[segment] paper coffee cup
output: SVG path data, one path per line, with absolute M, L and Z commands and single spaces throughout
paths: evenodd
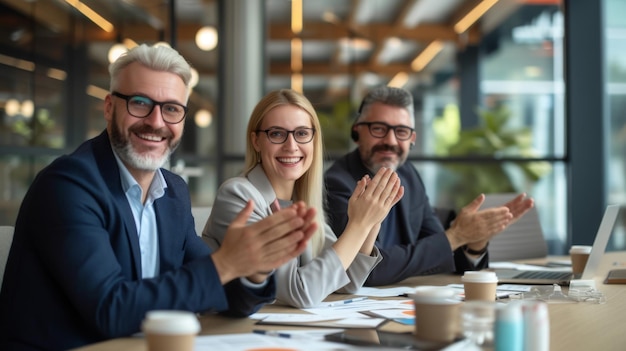
M 582 274 L 586 265 L 588 259 L 591 252 L 591 246 L 581 245 L 575 245 L 570 248 L 570 255 L 572 266 L 572 272 L 575 274 Z
M 418 288 L 408 296 L 412 297 L 415 305 L 415 335 L 418 339 L 423 340 L 439 342 L 450 342 L 456 339 L 459 334 L 459 308 L 461 304 L 460 300 L 456 298 L 456 291 L 452 288 L 433 286 L 423 286 Z
M 190 312 L 182 311 L 157 310 L 148 312 L 142 324 L 142 330 L 145 335 L 148 347 L 148 351 L 169 351 L 173 350 L 182 351 L 193 351 L 196 336 L 200 330 L 200 324 L 195 314 Z
M 462 277 L 462 281 L 464 286 L 465 300 L 468 301 L 478 300 L 485 301 L 495 301 L 497 284 L 498 280 L 495 272 L 487 271 L 466 271 Z

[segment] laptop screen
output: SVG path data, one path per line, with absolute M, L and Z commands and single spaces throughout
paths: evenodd
M 584 270 L 581 279 L 593 279 L 596 274 L 596 272 L 606 248 L 610 236 L 613 230 L 616 219 L 620 209 L 620 205 L 609 205 L 606 209 L 599 228 L 594 241 L 591 252 Z

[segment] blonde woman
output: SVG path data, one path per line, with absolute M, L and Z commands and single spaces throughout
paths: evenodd
M 333 292 L 353 293 L 360 288 L 373 268 L 382 260 L 379 251 L 374 245 L 381 223 L 393 205 L 403 197 L 404 190 L 396 173 L 390 169 L 382 168 L 372 179 L 365 177 L 359 181 L 349 202 L 347 225 L 339 240 L 326 223 L 323 207 L 324 192 L 323 179 L 323 150 L 320 124 L 316 113 L 310 102 L 302 95 L 292 90 L 284 89 L 269 93 L 257 105 L 252 113 L 247 130 L 246 166 L 242 175 L 228 180 L 219 188 L 211 214 L 203 231 L 203 238 L 213 249 L 217 249 L 224 239 L 227 227 L 250 199 L 254 202 L 254 210 L 248 221 L 258 221 L 283 207 L 302 202 L 316 210 L 318 228 L 303 254 L 276 269 L 277 303 L 303 308 L 317 305 Z M 261 277 L 269 272 L 258 272 Z

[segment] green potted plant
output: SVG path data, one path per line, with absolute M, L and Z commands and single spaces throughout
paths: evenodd
M 527 191 L 529 186 L 533 184 L 550 171 L 551 167 L 549 163 L 540 161 L 529 161 L 497 162 L 498 158 L 508 157 L 523 158 L 536 158 L 537 154 L 532 146 L 532 131 L 527 127 L 517 127 L 511 126 L 511 112 L 504 106 L 491 109 L 481 109 L 477 111 L 480 120 L 478 126 L 464 130 L 460 129 L 460 118 L 457 106 L 451 105 L 446 107 L 442 116 L 435 119 L 433 125 L 436 141 L 435 153 L 440 156 L 474 158 L 479 163 L 446 163 L 445 166 L 452 176 L 447 188 L 454 197 L 454 203 L 458 208 L 468 203 L 480 193 L 509 193 Z

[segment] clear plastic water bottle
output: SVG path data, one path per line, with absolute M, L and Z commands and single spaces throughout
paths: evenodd
M 526 300 L 521 302 L 524 319 L 524 351 L 549 351 L 550 347 L 549 332 L 549 316 L 547 302 Z
M 491 346 L 493 341 L 493 336 L 495 316 L 496 303 L 488 301 L 478 301 L 466 301 L 461 307 L 461 318 L 463 334 L 472 344 L 478 347 L 484 347 Z
M 494 351 L 524 351 L 524 319 L 521 302 L 517 301 L 514 301 L 507 304 L 499 305 L 496 311 L 496 319 L 494 329 Z

